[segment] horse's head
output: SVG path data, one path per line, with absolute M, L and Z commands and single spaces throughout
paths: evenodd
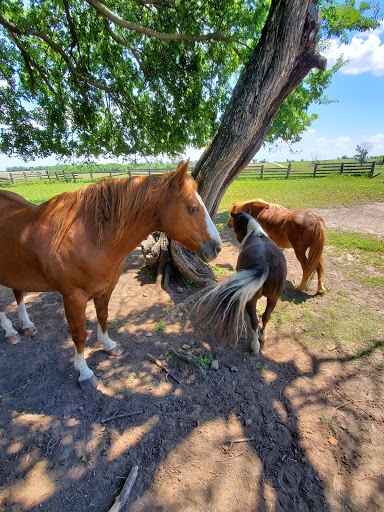
M 249 208 L 244 212 L 241 211 L 238 213 L 231 212 L 232 228 L 239 243 L 241 243 L 248 233 L 256 230 L 258 233 L 263 231 L 262 230 L 259 224 L 251 215 L 251 208 Z
M 172 177 L 167 194 L 160 213 L 160 221 L 161 229 L 171 238 L 190 250 L 196 253 L 205 263 L 215 258 L 221 250 L 222 246 L 220 235 L 210 217 L 202 200 L 197 192 L 197 185 L 194 179 L 187 174 L 189 160 L 185 163 L 180 161 Z

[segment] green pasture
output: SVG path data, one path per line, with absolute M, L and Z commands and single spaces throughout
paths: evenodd
M 232 201 L 244 201 L 261 198 L 269 202 L 277 203 L 289 208 L 319 208 L 334 205 L 360 204 L 377 201 L 384 201 L 384 175 L 373 179 L 362 177 L 336 175 L 324 178 L 272 179 L 238 178 L 230 186 L 226 192 L 220 204 L 219 213 L 229 210 Z M 1 188 L 14 191 L 35 204 L 39 204 L 58 194 L 80 188 L 92 182 L 90 180 L 82 181 L 78 183 L 53 181 L 49 182 L 40 180 L 33 182 L 23 182 L 12 185 L 0 185 Z

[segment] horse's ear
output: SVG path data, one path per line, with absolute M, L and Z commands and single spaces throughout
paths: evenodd
M 173 177 L 172 182 L 180 186 L 181 186 L 184 181 L 185 178 L 187 173 L 189 162 L 189 158 L 185 164 L 182 160 L 179 164 L 176 169 L 175 173 Z
M 245 213 L 249 214 L 250 216 L 251 212 L 251 208 L 249 207 Z

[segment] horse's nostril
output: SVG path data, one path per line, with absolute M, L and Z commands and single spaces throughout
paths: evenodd
M 220 245 L 217 245 L 215 251 L 215 252 L 217 256 L 220 252 L 222 248 Z

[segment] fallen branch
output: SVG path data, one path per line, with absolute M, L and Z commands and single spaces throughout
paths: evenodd
M 254 440 L 254 437 L 249 437 L 251 438 L 245 438 L 229 440 L 224 442 L 224 445 L 228 445 L 229 443 L 229 446 L 225 446 L 225 451 L 228 451 L 232 449 L 233 445 L 233 444 L 238 443 L 248 442 L 249 441 Z
M 235 458 L 242 455 L 244 453 L 243 451 L 233 456 L 227 457 L 226 459 L 216 460 L 216 462 L 224 462 Z
M 180 380 L 175 377 L 168 369 L 168 368 L 161 363 L 161 361 L 157 360 L 148 352 L 147 353 L 147 357 L 157 366 L 163 371 L 166 373 L 166 377 L 167 379 L 169 375 L 171 377 L 179 384 L 181 384 Z
M 120 512 L 124 507 L 127 501 L 132 490 L 134 484 L 136 480 L 138 472 L 138 466 L 134 466 L 131 470 L 125 483 L 119 495 L 117 496 L 113 505 L 109 510 L 109 512 Z
M 135 411 L 137 412 L 132 412 L 119 414 L 115 414 L 109 417 L 105 418 L 101 420 L 101 423 L 104 423 L 117 419 L 128 417 L 140 414 L 144 412 L 145 411 Z
M 199 369 L 203 376 L 204 374 L 205 376 L 205 372 L 201 365 L 195 358 L 191 356 L 187 356 L 179 353 L 170 347 L 169 348 L 169 352 L 176 357 L 183 361 L 191 364 Z

